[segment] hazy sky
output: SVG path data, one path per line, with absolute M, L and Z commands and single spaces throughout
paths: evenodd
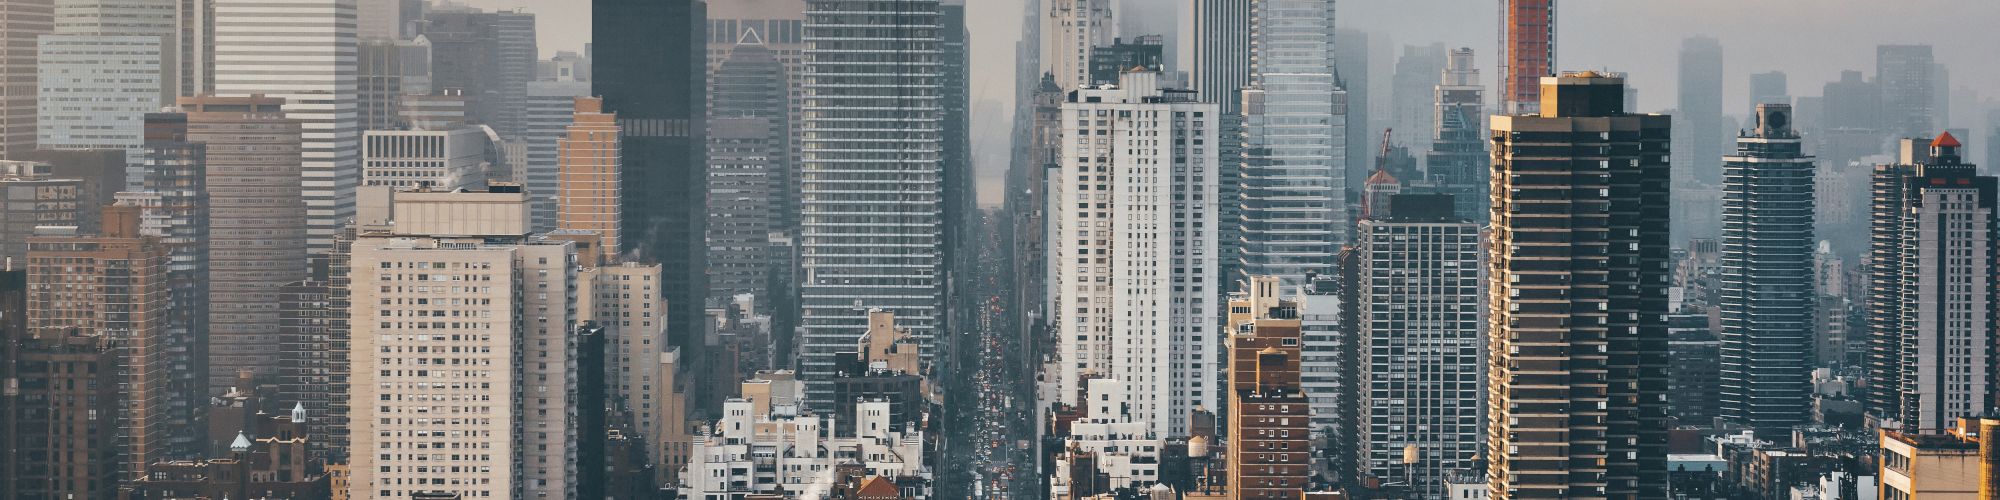
M 1949 66 L 1952 86 L 1972 88 L 1984 99 L 2000 98 L 2000 0 L 1563 0 L 1558 7 L 1558 66 L 1563 69 L 1606 69 L 1628 73 L 1631 84 L 1640 90 L 1641 110 L 1652 111 L 1675 107 L 1678 51 L 1683 38 L 1700 33 L 1718 38 L 1725 46 L 1725 113 L 1741 115 L 1746 107 L 1748 74 L 1777 70 L 1787 72 L 1792 96 L 1814 96 L 1844 68 L 1874 74 L 1875 45 L 1887 43 L 1926 43 L 1934 45 L 1937 60 Z M 1475 48 L 1484 78 L 1494 81 L 1498 0 L 1339 0 L 1339 25 L 1373 33 L 1375 55 L 1400 54 L 1400 45 L 1438 42 Z M 1010 99 L 1015 61 L 1013 50 L 1026 0 L 967 0 L 974 54 L 975 135 L 977 145 L 983 202 L 992 202 L 1006 159 L 1004 138 L 1008 128 L 1006 106 L 983 105 L 978 101 Z M 491 8 L 518 8 L 537 14 L 541 51 L 579 50 L 588 39 L 590 4 L 584 0 L 467 0 L 471 4 Z M 1176 22 L 1173 13 L 1189 0 L 1119 0 L 1122 27 L 1160 31 Z M 1953 103 L 1956 126 L 1965 126 L 1978 116 L 1967 103 Z M 1370 60 L 1373 74 L 1392 71 L 1394 60 Z

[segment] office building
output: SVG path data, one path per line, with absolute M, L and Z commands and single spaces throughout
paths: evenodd
M 1052 327 L 1056 332 L 1060 404 L 1081 405 L 1074 398 L 1090 378 L 1111 378 L 1127 385 L 1125 390 L 1153 397 L 1135 399 L 1131 413 L 1159 436 L 1186 436 L 1186 417 L 1192 409 L 1219 407 L 1216 326 L 1222 311 L 1211 301 L 1222 277 L 1216 275 L 1215 151 L 1202 145 L 1215 143 L 1216 105 L 1194 102 L 1192 92 L 1160 88 L 1156 72 L 1127 72 L 1118 87 L 1073 91 L 1062 109 L 1063 143 L 1060 173 L 1050 173 L 1050 266 Z
M 1388 128 L 1393 132 L 1392 141 L 1397 144 L 1421 148 L 1435 137 L 1435 88 L 1448 63 L 1449 54 L 1442 42 L 1423 46 L 1404 45 L 1391 76 L 1390 117 Z
M 1504 0 L 1501 24 L 1501 72 L 1503 91 L 1501 113 L 1506 114 L 1534 114 L 1541 102 L 1541 77 L 1555 76 L 1556 42 L 1556 0 Z
M 1617 498 L 1660 498 L 1666 494 L 1667 256 L 1670 119 L 1666 116 L 1628 114 L 1623 108 L 1623 78 L 1585 71 L 1544 79 L 1539 114 L 1494 116 L 1494 200 L 1489 250 L 1489 423 L 1487 456 L 1492 499 L 1586 497 Z M 1598 193 L 1574 198 L 1571 193 Z
M 37 120 L 37 147 L 43 149 L 113 149 L 126 152 L 134 170 L 138 169 L 143 152 L 144 118 L 147 113 L 159 111 L 163 104 L 163 58 L 170 46 L 164 45 L 162 36 L 131 36 L 57 34 L 40 37 L 38 45 L 39 88 Z
M 18 159 L 22 153 L 35 149 L 38 110 L 37 103 L 37 41 L 39 36 L 52 33 L 54 25 L 54 0 L 8 0 L 0 3 L 0 159 Z
M 1756 126 L 1739 137 L 1737 152 L 1724 160 L 1722 274 L 1720 297 L 1721 385 L 1720 400 L 1723 419 L 1761 431 L 1784 432 L 1803 422 L 1811 406 L 1810 370 L 1814 367 L 1814 337 L 1817 300 L 1814 285 L 1814 159 L 1804 154 L 1800 135 L 1794 130 L 1792 107 L 1788 104 L 1757 105 Z
M 1041 31 L 1046 38 L 1042 43 L 1047 54 L 1043 59 L 1049 73 L 1054 75 L 1056 84 L 1062 89 L 1072 90 L 1097 83 L 1092 80 L 1093 56 L 1097 47 L 1111 46 L 1118 36 L 1111 0 L 1052 0 L 1049 4 L 1047 25 Z
M 1240 256 L 1240 273 L 1223 279 L 1245 282 L 1249 276 L 1276 276 L 1288 290 L 1298 291 L 1308 273 L 1328 274 L 1333 253 L 1348 240 L 1349 227 L 1344 170 L 1346 150 L 1344 146 L 1346 103 L 1334 75 L 1332 43 L 1333 3 L 1325 0 L 1288 0 L 1263 3 L 1252 21 L 1252 45 L 1259 49 L 1252 61 L 1252 85 L 1243 91 L 1243 130 L 1238 199 L 1220 199 L 1218 206 L 1239 206 L 1238 221 L 1223 221 L 1236 227 Z
M 725 62 L 742 57 L 742 63 L 750 73 L 770 71 L 763 58 L 767 53 L 781 65 L 782 91 L 777 99 L 787 112 L 784 122 L 787 131 L 781 137 L 789 154 L 782 159 L 784 168 L 777 172 L 785 196 L 771 201 L 778 214 L 776 224 L 790 235 L 796 236 L 799 220 L 800 174 L 798 170 L 802 162 L 802 141 L 792 139 L 803 135 L 804 73 L 805 47 L 803 27 L 807 5 L 806 0 L 747 0 L 728 2 L 709 2 L 708 9 L 707 65 L 716 83 L 710 86 L 710 106 L 725 107 L 721 70 Z M 710 117 L 729 116 L 729 112 L 713 110 Z M 775 103 L 759 99 L 754 106 L 767 106 Z M 748 97 L 748 94 L 732 92 L 736 97 Z
M 619 120 L 616 114 L 603 112 L 603 101 L 599 98 L 581 97 L 575 99 L 572 123 L 558 143 L 558 189 L 557 228 L 565 230 L 589 231 L 600 236 L 600 249 L 605 261 L 612 261 L 622 253 L 622 179 L 624 175 Z
M 1165 73 L 1164 38 L 1159 35 L 1145 35 L 1134 37 L 1128 40 L 1123 38 L 1114 38 L 1111 44 L 1094 48 L 1089 61 L 1091 65 L 1089 81 L 1094 84 L 1117 82 L 1123 72 L 1136 68 L 1144 68 L 1148 70 Z
M 521 183 L 531 196 L 531 207 L 537 232 L 556 229 L 558 194 L 560 189 L 559 160 L 559 143 L 572 123 L 577 97 L 590 97 L 590 83 L 586 81 L 536 81 L 528 83 L 522 142 L 525 147 L 524 161 L 510 161 L 511 178 Z
M 1439 192 L 1451 195 L 1455 204 L 1454 215 L 1461 220 L 1483 223 L 1489 217 L 1490 163 L 1485 137 L 1484 87 L 1474 63 L 1474 52 L 1469 48 L 1458 48 L 1451 52 L 1440 82 L 1434 88 L 1433 122 L 1436 132 L 1431 139 L 1425 170 Z
M 378 187 L 363 189 L 361 221 L 390 220 L 388 226 L 364 222 L 353 246 L 351 298 L 357 306 L 350 310 L 353 383 L 350 398 L 350 498 L 378 498 L 408 495 L 417 491 L 447 491 L 470 497 L 573 498 L 580 433 L 577 424 L 577 345 L 569 339 L 578 323 L 575 254 L 571 242 L 529 236 L 526 197 L 516 186 L 500 186 L 485 192 L 390 192 Z M 478 451 L 447 460 L 415 450 L 440 448 Z
M 1873 181 L 1873 215 L 1869 273 L 1869 302 L 1867 372 L 1869 417 L 1883 426 L 1914 432 L 1934 432 L 1953 428 L 1957 418 L 1986 412 L 2000 383 L 1994 379 L 1995 324 L 1991 316 L 1996 298 L 1996 219 L 1994 215 L 1997 179 L 1977 174 L 1977 166 L 1964 162 L 1961 142 L 1947 132 L 1930 141 L 1903 139 L 1897 164 L 1876 166 Z
M 398 130 L 368 130 L 363 133 L 363 161 L 362 182 L 363 186 L 387 186 L 400 189 L 426 187 L 442 191 L 462 189 L 482 189 L 487 183 L 487 150 L 490 140 L 482 129 L 463 126 L 448 126 L 441 128 L 414 128 Z
M 1406 484 L 1419 497 L 1445 499 L 1444 481 L 1450 472 L 1472 467 L 1482 445 L 1481 347 L 1479 269 L 1480 225 L 1457 217 L 1448 195 L 1395 195 L 1386 213 L 1376 213 L 1360 222 L 1355 246 L 1359 251 L 1358 349 L 1367 353 L 1358 382 L 1360 422 L 1365 422 L 1364 474 L 1388 483 Z
M 163 341 L 169 295 L 167 250 L 157 238 L 141 235 L 141 209 L 117 206 L 104 208 L 104 232 L 98 235 L 77 234 L 73 228 L 46 228 L 29 240 L 28 269 L 28 332 L 43 339 L 60 339 L 71 334 L 93 337 L 113 352 L 116 387 L 114 413 L 95 424 L 113 427 L 111 441 L 98 443 L 116 449 L 115 469 L 121 482 L 143 477 L 146 464 L 168 457 L 168 401 L 170 355 Z
M 1682 242 L 1692 238 L 1716 238 L 1720 232 L 1719 222 L 1711 215 L 1719 211 L 1719 200 L 1714 199 L 1714 187 L 1720 185 L 1725 127 L 1722 102 L 1723 72 L 1723 48 L 1718 40 L 1706 36 L 1695 36 L 1683 40 L 1679 58 L 1678 107 L 1674 114 L 1677 124 L 1673 141 L 1674 212 L 1672 216 L 1673 242 Z
M 1191 31 L 1192 49 L 1186 52 L 1191 60 L 1180 63 L 1190 74 L 1190 88 L 1196 92 L 1196 101 L 1217 104 L 1219 113 L 1214 126 L 1221 141 L 1216 145 L 1218 172 L 1217 209 L 1222 226 L 1218 229 L 1218 260 L 1224 284 L 1215 287 L 1213 300 L 1221 301 L 1234 287 L 1240 261 L 1240 185 L 1239 174 L 1242 162 L 1243 102 L 1241 90 L 1251 84 L 1252 61 L 1252 0 L 1203 0 L 1191 4 L 1192 15 L 1184 31 Z
M 30 161 L 0 161 L 0 262 L 13 262 L 16 267 L 25 263 L 28 249 L 27 241 L 38 226 L 81 226 L 82 210 L 97 210 L 83 201 L 84 190 L 81 179 L 55 178 L 49 165 Z
M 1303 291 L 1299 305 L 1302 341 L 1301 358 L 1301 385 L 1311 408 L 1311 427 L 1316 445 L 1334 454 L 1349 456 L 1351 452 L 1337 451 L 1354 449 L 1336 441 L 1348 433 L 1344 417 L 1350 414 L 1357 403 L 1343 400 L 1354 381 L 1347 373 L 1356 363 L 1350 361 L 1351 350 L 1357 347 L 1354 338 L 1343 330 L 1342 317 L 1351 306 L 1338 294 L 1339 286 L 1336 276 L 1319 276 Z M 1351 467 L 1337 470 L 1353 471 Z
M 356 16 L 357 20 L 356 37 L 364 43 L 382 40 L 392 40 L 404 38 L 410 22 L 418 20 L 407 11 L 404 4 L 411 3 L 418 3 L 418 0 L 357 0 Z
M 355 188 L 360 182 L 360 130 L 358 124 L 354 0 L 214 0 L 214 93 L 223 96 L 264 96 L 284 99 L 285 116 L 300 123 L 301 131 L 301 174 L 309 250 L 318 253 L 330 251 L 337 227 L 354 214 Z
M 706 190 L 705 129 L 707 73 L 698 57 L 699 46 L 706 38 L 704 4 L 691 2 L 660 2 L 649 0 L 592 0 L 593 93 L 604 100 L 603 112 L 619 116 L 621 169 L 620 190 L 621 234 L 629 235 L 612 248 L 663 265 L 671 336 L 675 346 L 689 346 L 701 336 L 707 263 L 703 226 L 706 220 Z
M 209 333 L 208 386 L 229 387 L 241 369 L 269 375 L 277 370 L 278 320 L 275 305 L 279 286 L 305 278 L 307 211 L 300 188 L 302 122 L 286 117 L 282 99 L 259 97 L 192 97 L 179 101 L 187 120 L 187 142 L 205 144 L 207 169 L 209 261 Z
M 1750 78 L 1750 105 L 1746 110 L 1755 110 L 1757 105 L 1766 104 L 1780 104 L 1789 105 L 1793 104 L 1789 91 L 1786 73 L 1779 71 L 1773 71 L 1762 73 L 1752 74 Z
M 605 331 L 607 347 L 606 393 L 614 416 L 628 420 L 645 445 L 646 455 L 664 481 L 672 482 L 687 454 L 686 401 L 678 386 L 679 352 L 667 346 L 667 305 L 660 287 L 662 271 L 661 265 L 620 262 L 588 265 L 579 274 L 579 283 L 588 285 L 589 292 L 580 296 L 579 317 L 593 321 Z M 579 244 L 579 261 L 591 261 Z
M 853 0 L 811 1 L 813 16 L 804 27 L 808 38 L 842 34 L 809 50 L 803 172 L 812 172 L 803 182 L 801 249 L 803 256 L 801 374 L 807 385 L 811 409 L 830 408 L 824 378 L 831 373 L 833 356 L 865 329 L 867 309 L 891 310 L 923 347 L 926 361 L 936 354 L 944 327 L 945 221 L 943 135 L 945 85 L 942 23 L 937 1 L 914 1 L 885 5 Z M 905 47 L 899 59 L 841 63 L 843 54 L 871 48 L 893 38 Z M 857 142 L 878 141 L 866 148 L 856 148 Z M 881 137 L 898 137 L 893 143 L 878 143 Z
M 1371 121 L 1369 83 L 1370 33 L 1337 27 L 1335 35 L 1335 68 L 1342 87 L 1347 93 L 1347 121 L 1345 145 L 1348 151 L 1364 152 L 1379 143 L 1379 134 L 1374 132 L 1379 123 Z M 1347 158 L 1344 178 L 1349 186 L 1360 185 L 1371 173 L 1374 164 L 1372 155 L 1362 154 L 1349 154 Z
M 1301 499 L 1310 475 L 1310 406 L 1301 384 L 1301 331 L 1296 302 L 1280 298 L 1282 280 L 1269 277 L 1251 277 L 1244 292 L 1233 293 L 1229 302 L 1228 392 L 1227 435 L 1231 438 L 1227 451 L 1228 486 L 1234 499 Z
M 180 113 L 144 113 L 145 133 L 143 175 L 135 191 L 118 193 L 118 204 L 142 207 L 142 235 L 158 238 L 168 254 L 167 286 L 169 290 L 160 342 L 167 353 L 166 425 L 183 431 L 168 435 L 172 455 L 186 457 L 199 454 L 204 404 L 208 397 L 208 342 L 210 329 L 211 223 L 210 195 L 207 188 L 206 146 L 189 140 L 187 116 Z
M 468 7 L 448 10 L 434 10 L 425 14 L 423 37 L 429 42 L 432 53 L 431 66 L 432 86 L 436 89 L 459 89 L 467 97 L 469 122 L 490 127 L 508 141 L 522 137 L 528 83 L 534 80 L 538 60 L 535 15 L 516 11 L 484 12 Z
M 1939 66 L 1935 63 L 1931 45 L 1881 45 L 1877 47 L 1876 82 L 1880 89 L 1881 120 L 1875 128 L 1909 137 L 1921 137 L 1948 125 L 1940 121 L 1936 92 Z
M 358 126 L 363 130 L 392 130 L 408 126 L 404 121 L 405 96 L 430 94 L 441 89 L 434 89 L 431 81 L 432 47 L 428 39 L 400 40 L 377 38 L 366 38 L 358 44 L 357 65 L 358 82 L 357 87 Z
M 716 70 L 710 94 L 709 152 L 707 237 L 711 259 L 708 297 L 725 298 L 747 293 L 756 295 L 758 304 L 769 304 L 770 246 L 773 231 L 783 231 L 796 198 L 790 194 L 791 173 L 787 73 L 779 53 L 762 45 L 737 44 Z

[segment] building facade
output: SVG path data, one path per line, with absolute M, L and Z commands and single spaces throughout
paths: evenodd
M 1299 291 L 1309 273 L 1328 274 L 1333 253 L 1350 238 L 1345 176 L 1345 95 L 1335 78 L 1333 60 L 1333 2 L 1322 0 L 1284 0 L 1260 3 L 1251 24 L 1252 46 L 1258 49 L 1252 60 L 1252 85 L 1243 91 L 1242 163 L 1236 170 L 1240 197 L 1219 204 L 1239 206 L 1238 220 L 1224 222 L 1235 226 L 1241 274 L 1223 279 L 1245 281 L 1250 276 L 1278 276 L 1289 290 Z
M 387 186 L 400 189 L 423 187 L 445 191 L 461 189 L 482 189 L 487 183 L 487 168 L 486 155 L 489 139 L 481 129 L 467 127 L 454 127 L 445 129 L 370 130 L 363 132 L 362 149 L 362 186 Z
M 1722 279 L 1720 294 L 1721 388 L 1720 401 L 1723 418 L 1755 429 L 1784 432 L 1806 420 L 1811 404 L 1810 371 L 1815 365 L 1814 334 L 1818 301 L 1814 281 L 1814 159 L 1804 154 L 1800 136 L 1792 127 L 1794 114 L 1789 104 L 1758 105 L 1755 127 L 1739 137 L 1737 152 L 1724 160 L 1721 260 Z
M 54 32 L 54 0 L 9 0 L 0 3 L 0 157 L 15 159 L 34 148 L 38 130 L 37 37 Z
M 1464 220 L 1484 223 L 1489 216 L 1490 189 L 1488 168 L 1490 160 L 1484 135 L 1485 104 L 1483 83 L 1474 63 L 1474 52 L 1469 48 L 1459 48 L 1451 51 L 1440 82 L 1434 87 L 1434 125 L 1435 131 L 1427 157 L 1425 170 L 1438 191 L 1453 196 L 1455 216 Z
M 1229 304 L 1228 390 L 1227 435 L 1231 437 L 1227 451 L 1229 498 L 1249 500 L 1272 500 L 1302 498 L 1309 478 L 1311 448 L 1310 405 L 1300 382 L 1301 332 L 1296 302 L 1280 298 L 1282 280 L 1272 277 L 1252 277 L 1245 291 L 1232 294 Z
M 616 113 L 604 113 L 602 99 L 581 97 L 574 100 L 575 106 L 571 124 L 557 145 L 558 155 L 557 228 L 561 229 L 587 231 L 599 235 L 601 252 L 607 261 L 620 255 L 623 247 L 623 189 L 624 165 L 621 146 L 621 130 Z
M 1160 89 L 1156 72 L 1128 72 L 1119 86 L 1075 91 L 1063 106 L 1063 152 L 1059 174 L 1050 174 L 1050 305 L 1052 328 L 1057 331 L 1058 383 L 1061 404 L 1078 405 L 1074 398 L 1088 379 L 1111 378 L 1127 384 L 1129 392 L 1155 396 L 1136 400 L 1132 413 L 1160 436 L 1187 436 L 1186 415 L 1195 408 L 1216 408 L 1219 400 L 1217 325 L 1223 311 L 1211 301 L 1221 280 L 1216 274 L 1216 155 L 1203 145 L 1215 143 L 1216 106 L 1192 101 L 1191 92 Z
M 28 238 L 33 235 L 37 226 L 81 226 L 82 210 L 94 210 L 82 201 L 85 194 L 82 180 L 57 178 L 51 172 L 49 165 L 30 161 L 0 161 L 0 260 L 14 261 L 18 265 L 26 262 Z
M 1588 71 L 1543 79 L 1539 114 L 1494 117 L 1493 209 L 1488 263 L 1489 333 L 1488 457 L 1492 499 L 1588 497 L 1621 499 L 1658 498 L 1666 495 L 1667 251 L 1670 119 L 1664 116 L 1628 114 L 1623 108 L 1624 80 Z M 1572 198 L 1574 192 L 1598 194 Z
M 1049 53 L 1043 60 L 1059 88 L 1072 90 L 1098 83 L 1091 80 L 1092 58 L 1097 47 L 1112 45 L 1118 34 L 1111 0 L 1055 0 L 1049 3 L 1046 26 L 1041 31 L 1047 39 L 1042 44 Z

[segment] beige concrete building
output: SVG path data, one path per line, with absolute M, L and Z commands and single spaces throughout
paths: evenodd
M 357 203 L 360 220 L 388 220 L 394 223 L 361 227 L 352 255 L 352 369 L 349 496 L 357 498 L 395 498 L 421 491 L 448 491 L 466 498 L 573 498 L 576 494 L 577 404 L 577 352 L 570 334 L 577 325 L 577 276 L 572 243 L 530 236 L 527 197 L 517 186 L 498 186 L 486 192 L 387 192 L 381 187 L 364 187 Z
M 301 124 L 283 115 L 283 99 L 260 97 L 185 97 L 178 101 L 187 118 L 187 142 L 206 144 L 206 181 L 209 205 L 209 388 L 229 388 L 240 369 L 262 374 L 275 374 L 278 361 L 279 329 L 278 295 L 281 285 L 306 278 L 306 208 L 300 192 Z
M 607 258 L 618 255 L 621 242 L 619 231 L 621 216 L 620 200 L 621 168 L 619 129 L 616 114 L 603 112 L 602 98 L 577 98 L 573 122 L 558 145 L 558 161 L 559 183 L 557 220 L 559 229 L 592 231 L 602 235 L 602 248 Z
M 2000 497 L 2000 418 L 1962 418 L 1956 427 L 1943 434 L 1915 435 L 1886 430 L 1878 431 L 1880 436 L 1880 498 L 1884 500 L 1988 500 Z
M 141 208 L 117 206 L 104 208 L 103 235 L 77 235 L 73 227 L 46 228 L 28 241 L 28 332 L 41 338 L 58 339 L 72 333 L 100 337 L 114 350 L 118 365 L 115 376 L 120 396 L 109 419 L 117 428 L 112 445 L 117 448 L 118 478 L 131 481 L 144 475 L 147 464 L 163 458 L 169 430 L 166 426 L 167 353 L 162 343 L 168 302 L 167 249 L 157 239 L 140 235 Z

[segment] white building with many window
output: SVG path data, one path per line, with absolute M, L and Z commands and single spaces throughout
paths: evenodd
M 1071 405 L 1085 380 L 1108 377 L 1126 384 L 1124 390 L 1152 397 L 1134 399 L 1131 412 L 1160 436 L 1187 436 L 1187 414 L 1196 407 L 1217 409 L 1221 304 L 1217 300 L 1217 209 L 1216 105 L 1195 102 L 1191 91 L 1160 89 L 1158 72 L 1125 72 L 1121 83 L 1073 91 L 1062 107 L 1061 170 L 1049 173 L 1051 294 L 1052 328 L 1057 330 L 1058 402 Z

